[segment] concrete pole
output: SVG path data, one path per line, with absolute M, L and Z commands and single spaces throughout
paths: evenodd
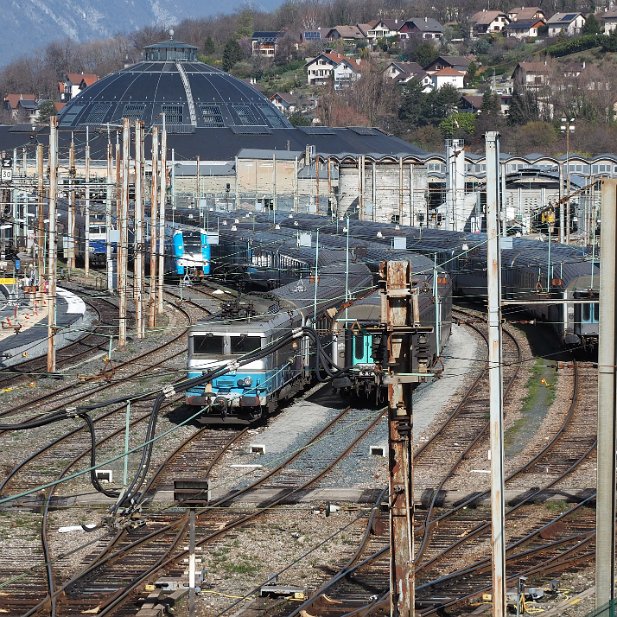
M 143 144 L 143 121 L 137 120 L 135 124 L 135 197 L 134 204 L 135 228 L 134 271 L 134 298 L 136 314 L 136 332 L 138 340 L 145 337 L 145 331 L 143 315 L 143 282 L 144 260 L 144 245 L 143 222 L 144 217 L 142 191 L 143 164 L 142 160 Z
M 90 157 L 89 134 L 89 127 L 86 125 L 85 167 L 85 229 L 84 233 L 85 237 L 84 258 L 84 267 L 86 277 L 89 277 L 89 270 L 90 226 Z
M 156 326 L 156 287 L 155 283 L 156 279 L 157 259 L 157 232 L 158 210 L 158 138 L 159 130 L 157 126 L 152 127 L 152 148 L 151 171 L 151 201 L 150 224 L 150 261 L 149 284 L 149 299 L 148 306 L 149 312 L 148 323 L 148 327 L 152 329 Z
M 189 617 L 195 617 L 196 591 L 196 559 L 195 552 L 196 544 L 195 521 L 195 509 L 190 507 L 189 514 L 189 594 L 188 611 Z
M 37 255 L 38 283 L 38 292 L 37 296 L 39 301 L 44 300 L 43 279 L 45 271 L 45 252 L 44 248 L 45 238 L 44 213 L 44 200 L 45 196 L 44 177 L 44 155 L 43 144 L 38 143 L 36 152 L 37 172 L 37 194 L 38 198 L 37 209 L 37 244 L 38 248 Z
M 69 167 L 68 196 L 67 228 L 66 233 L 68 243 L 68 255 L 67 264 L 69 272 L 75 268 L 75 246 L 76 228 L 75 221 L 76 217 L 75 206 L 75 201 L 74 182 L 76 174 L 75 161 L 75 148 L 73 135 L 72 133 L 69 151 Z
M 119 300 L 119 330 L 118 345 L 121 349 L 126 345 L 127 327 L 127 273 L 128 251 L 128 213 L 129 191 L 130 127 L 130 122 L 129 118 L 123 118 L 122 151 L 121 184 L 121 191 L 120 212 L 118 222 L 119 231 L 118 256 L 118 278 Z
M 380 274 L 385 280 L 385 288 L 382 293 L 381 322 L 386 324 L 387 356 L 388 399 L 389 451 L 390 580 L 390 617 L 412 617 L 415 613 L 415 578 L 413 561 L 414 556 L 413 465 L 412 433 L 413 427 L 412 384 L 409 380 L 411 370 L 410 327 L 413 323 L 411 289 L 412 268 L 410 262 L 382 262 Z
M 113 151 L 108 128 L 107 161 L 106 189 L 105 212 L 106 244 L 106 263 L 107 285 L 108 290 L 111 291 L 115 288 L 114 284 L 113 275 L 112 245 L 111 241 L 112 214 L 112 186 L 113 164 Z
M 491 489 L 492 551 L 493 570 L 492 575 L 493 617 L 506 617 L 505 525 L 504 476 L 503 417 L 502 347 L 501 310 L 501 271 L 500 267 L 498 194 L 499 190 L 499 133 L 490 130 L 486 135 L 486 182 L 487 200 L 486 204 L 488 245 L 487 246 L 487 281 L 488 303 L 490 419 Z
M 200 186 L 201 182 L 200 173 L 200 158 L 201 157 L 197 156 L 196 161 L 196 186 L 195 205 L 199 213 L 200 211 L 200 197 L 201 191 Z
M 158 291 L 157 298 L 158 314 L 162 315 L 164 311 L 163 295 L 165 270 L 164 266 L 165 248 L 165 216 L 167 175 L 166 158 L 167 136 L 165 121 L 165 115 L 163 114 L 161 149 L 160 184 L 159 230 L 158 240 L 159 242 L 158 267 Z
M 316 188 L 316 212 L 319 216 L 321 214 L 320 209 L 320 157 L 316 153 L 315 158 L 315 166 Z
M 597 481 L 596 514 L 596 610 L 603 608 L 615 598 L 615 522 L 616 510 L 615 506 L 616 490 L 615 452 L 616 442 L 615 430 L 616 398 L 616 374 L 615 319 L 617 304 L 615 281 L 617 274 L 617 180 L 602 180 L 601 211 L 602 230 L 600 259 L 602 266 L 600 272 L 600 312 L 598 360 Z
M 55 344 L 56 322 L 56 261 L 57 257 L 56 234 L 57 170 L 57 116 L 50 116 L 49 154 L 49 216 L 48 249 L 48 287 L 47 291 L 48 309 L 48 338 L 47 361 L 47 373 L 54 373 L 56 369 L 56 353 Z

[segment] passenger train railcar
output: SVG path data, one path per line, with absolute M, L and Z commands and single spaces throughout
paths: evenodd
M 547 243 L 537 242 L 521 238 L 513 238 L 512 247 L 501 251 L 502 271 L 502 297 L 517 302 L 536 319 L 547 322 L 555 331 L 564 345 L 573 348 L 593 349 L 597 347 L 599 332 L 599 292 L 600 276 L 599 265 L 588 258 L 583 250 L 576 247 L 558 244 L 551 246 L 550 261 Z M 470 250 L 467 260 L 468 267 L 457 283 L 462 293 L 476 294 L 480 291 L 486 294 L 486 273 L 482 271 L 482 265 L 486 263 L 486 244 L 480 244 Z
M 250 423 L 274 411 L 279 403 L 295 394 L 315 379 L 318 368 L 318 346 L 327 344 L 331 327 L 331 319 L 328 310 L 339 306 L 345 299 L 345 269 L 340 260 L 322 268 L 316 278 L 302 278 L 267 294 L 253 297 L 254 302 L 233 315 L 223 313 L 191 327 L 188 336 L 188 378 L 200 377 L 203 372 L 222 365 L 283 338 L 296 328 L 304 326 L 316 326 L 317 338 L 302 337 L 287 343 L 278 350 L 215 379 L 205 385 L 193 387 L 187 391 L 186 404 L 204 407 L 203 422 L 224 421 L 238 423 Z M 363 263 L 351 265 L 347 279 L 350 292 L 354 294 L 368 293 L 372 288 L 373 280 L 369 270 Z
M 592 349 L 597 345 L 599 330 L 599 264 L 592 261 L 582 248 L 522 238 L 508 238 L 501 250 L 502 272 L 502 296 L 510 300 L 517 300 L 526 312 L 537 319 L 546 321 L 554 329 L 562 344 L 569 347 Z M 486 300 L 486 235 L 411 227 L 352 220 L 350 225 L 354 238 L 360 237 L 389 246 L 395 237 L 405 236 L 407 250 L 421 253 L 433 259 L 442 268 L 451 274 L 454 293 L 482 301 Z M 281 218 L 281 226 L 309 230 L 319 227 L 322 233 L 342 234 L 344 222 L 314 215 L 295 215 L 291 218 Z

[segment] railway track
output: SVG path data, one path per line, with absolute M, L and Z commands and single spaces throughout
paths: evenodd
M 572 365 L 576 376 L 571 403 L 559 426 L 541 448 L 531 452 L 524 463 L 508 475 L 508 482 L 515 486 L 529 486 L 530 476 L 537 481 L 538 469 L 543 471 L 541 485 L 508 511 L 508 526 L 516 531 L 508 547 L 508 569 L 517 569 L 517 574 L 539 577 L 579 566 L 591 555 L 594 519 L 588 508 L 580 506 L 559 517 L 544 510 L 534 511 L 528 507 L 542 491 L 561 482 L 578 468 L 595 450 L 595 434 L 580 438 L 582 427 L 589 426 L 588 401 L 594 397 L 595 382 L 593 368 L 576 364 Z M 488 555 L 489 512 L 484 508 L 473 507 L 485 494 L 479 491 L 473 499 L 445 512 L 435 507 L 436 489 L 425 516 L 423 540 L 418 549 L 417 590 L 418 606 L 428 607 L 422 614 L 460 614 L 465 604 L 477 599 L 483 592 L 490 591 L 490 560 L 479 559 L 466 569 L 461 564 L 473 562 L 473 555 Z M 335 575 L 306 602 L 291 612 L 280 612 L 286 615 L 299 615 L 301 610 L 316 611 L 325 617 L 349 614 L 360 615 L 388 614 L 389 596 L 387 570 L 389 559 L 387 525 L 375 525 L 373 529 L 372 544 L 363 545 L 355 562 Z M 462 432 L 452 428 L 452 420 L 448 419 L 438 434 L 449 433 L 459 447 Z M 425 445 L 416 451 L 416 465 L 422 452 L 431 453 L 433 447 Z M 458 458 L 463 458 L 470 448 L 460 448 Z M 483 430 L 478 422 L 476 431 L 470 434 L 481 434 Z M 473 387 L 474 397 L 478 396 L 477 382 Z M 513 355 L 509 363 L 515 365 L 519 363 Z M 453 416 L 460 415 L 462 402 Z M 466 441 L 472 446 L 473 438 Z M 384 582 L 380 589 L 378 581 Z
M 306 444 L 306 446 L 253 482 L 232 491 L 215 502 L 208 509 L 198 510 L 197 523 L 198 546 L 211 545 L 235 528 L 248 524 L 259 516 L 266 516 L 271 508 L 298 498 L 298 494 L 312 486 L 335 466 L 379 421 L 383 412 L 375 412 L 369 416 L 359 418 L 348 409 L 335 418 Z M 88 597 L 90 609 L 98 605 L 98 614 L 108 614 L 119 609 L 120 604 L 130 600 L 145 582 L 161 570 L 174 572 L 175 564 L 186 555 L 186 541 L 174 543 L 170 540 L 176 529 L 184 538 L 187 514 L 176 514 L 173 523 L 156 513 L 147 512 L 147 524 L 135 530 L 122 532 L 121 539 L 117 539 L 84 571 L 57 589 L 56 594 L 63 599 L 62 615 L 76 614 L 84 609 L 83 598 Z M 259 506 L 246 513 L 246 507 L 234 507 L 240 497 L 251 500 L 256 491 L 265 491 L 265 496 L 258 495 Z M 49 604 L 49 597 L 46 603 L 37 604 L 29 614 L 37 614 Z M 131 571 L 132 585 L 127 584 L 125 575 L 120 576 L 118 569 L 123 572 Z M 158 541 L 163 537 L 167 550 L 162 558 Z M 304 471 L 308 466 L 313 470 L 309 476 Z M 342 441 L 341 434 L 349 435 L 348 439 Z M 153 534 L 149 533 L 149 526 L 156 530 Z M 150 515 L 155 523 L 150 525 Z M 183 473 L 181 469 L 172 473 Z M 129 554 L 139 556 L 127 558 Z

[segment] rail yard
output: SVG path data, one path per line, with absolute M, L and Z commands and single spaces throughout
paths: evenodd
M 390 570 L 387 500 L 388 406 L 349 404 L 330 384 L 305 385 L 295 398 L 281 398 L 265 419 L 243 427 L 224 417 L 212 425 L 204 406 L 184 405 L 185 395 L 165 387 L 186 380 L 187 330 L 195 323 L 208 323 L 225 307 L 240 306 L 252 299 L 251 293 L 202 279 L 190 285 L 166 284 L 165 311 L 154 332 L 108 354 L 108 336 L 117 329 L 117 295 L 98 292 L 79 269 L 62 286 L 85 301 L 90 319 L 80 338 L 58 349 L 56 375 L 47 376 L 40 358 L 27 358 L 2 370 L 2 526 L 5 531 L 2 564 L 2 608 L 9 614 L 150 614 L 175 603 L 186 611 L 190 535 L 198 565 L 196 615 L 297 615 L 389 614 Z M 508 568 L 513 580 L 525 576 L 531 592 L 525 595 L 527 605 L 547 610 L 591 585 L 594 553 L 595 413 L 597 386 L 595 364 L 560 350 L 558 337 L 528 325 L 522 331 L 515 323 L 504 328 L 503 356 L 507 477 L 506 481 Z M 490 533 L 486 337 L 481 311 L 456 307 L 452 313 L 453 331 L 439 356 L 439 378 L 415 392 L 414 414 L 421 429 L 414 436 L 415 574 L 417 615 L 490 612 Z M 121 490 L 145 463 L 142 455 L 146 443 L 155 442 L 133 503 L 122 502 Z M 180 484 L 208 481 L 189 509 L 178 495 Z M 313 311 L 312 283 L 300 274 L 301 292 Z M 161 390 L 167 392 L 157 410 L 156 428 L 152 429 L 153 401 Z M 60 414 L 63 420 L 38 429 L 35 423 Z M 251 323 L 256 316 L 239 311 L 233 319 Z M 129 332 L 135 327 L 135 313 L 132 306 L 127 314 Z M 90 471 L 96 468 L 100 492 L 94 490 Z M 550 340 L 537 352 L 536 336 Z M 279 256 L 284 253 L 284 237 L 276 247 Z M 267 292 L 253 292 L 256 297 L 274 298 Z M 11 429 L 34 423 L 26 432 Z

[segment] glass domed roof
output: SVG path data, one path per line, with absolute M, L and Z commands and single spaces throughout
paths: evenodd
M 288 120 L 276 109 L 266 97 L 248 84 L 220 70 L 198 61 L 196 47 L 177 41 L 169 40 L 146 47 L 143 61 L 100 79 L 69 102 L 59 116 L 59 128 L 96 127 L 121 124 L 123 118 L 142 119 L 147 127 L 163 124 L 163 115 L 169 133 L 192 133 L 198 128 L 229 128 L 239 133 L 269 133 L 273 129 L 287 129 L 292 127 Z

